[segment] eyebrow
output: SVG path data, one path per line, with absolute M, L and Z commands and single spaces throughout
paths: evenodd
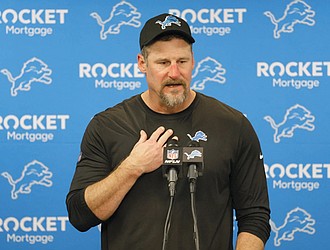
M 160 58 L 155 59 L 156 63 L 158 61 L 171 61 L 171 59 L 164 57 Z M 180 57 L 176 59 L 175 60 L 175 61 L 188 60 L 191 58 L 189 57 Z

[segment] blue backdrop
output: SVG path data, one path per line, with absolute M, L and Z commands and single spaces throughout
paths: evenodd
M 97 227 L 85 233 L 79 233 L 69 224 L 65 206 L 65 199 L 75 167 L 81 139 L 86 126 L 94 114 L 146 89 L 145 77 L 137 70 L 136 56 L 139 51 L 138 38 L 141 25 L 152 16 L 165 12 L 171 12 L 187 20 L 195 38 L 194 53 L 196 62 L 192 85 L 194 89 L 216 98 L 242 111 L 254 126 L 262 145 L 272 210 L 272 233 L 265 249 L 327 249 L 329 195 L 330 164 L 329 155 L 329 132 L 330 112 L 329 103 L 330 50 L 329 45 L 330 5 L 329 1 L 297 0 L 262 0 L 246 1 L 242 0 L 178 1 L 66 1 L 62 0 L 52 1 L 15 1 L 3 0 L 0 4 L 0 203 L 0 249 L 100 249 L 100 231 Z M 116 15 L 120 12 L 131 15 Z

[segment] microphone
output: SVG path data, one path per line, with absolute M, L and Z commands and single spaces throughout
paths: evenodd
M 179 145 L 178 138 L 179 137 L 175 136 L 171 138 L 171 139 L 167 144 L 163 152 L 163 163 L 162 167 L 163 175 L 168 181 L 168 186 L 171 198 L 175 195 L 175 188 L 178 177 L 181 171 L 182 161 L 182 149 Z
M 200 250 L 199 242 L 198 221 L 197 217 L 196 204 L 196 197 L 195 199 L 197 177 L 202 176 L 203 172 L 204 164 L 203 151 L 203 147 L 201 147 L 197 141 L 190 141 L 187 147 L 183 147 L 183 163 L 188 165 L 188 171 L 187 176 L 189 180 L 190 191 L 191 203 L 191 208 L 193 220 L 193 236 L 195 244 L 196 250 Z
M 196 141 L 190 141 L 187 147 L 183 147 L 183 157 L 182 162 L 186 165 L 188 165 L 188 171 L 187 176 L 189 179 L 189 181 L 193 181 L 197 179 L 198 176 L 202 176 L 204 167 L 203 147 L 200 147 L 199 143 Z

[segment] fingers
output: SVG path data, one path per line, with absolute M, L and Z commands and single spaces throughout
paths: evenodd
M 169 138 L 173 133 L 173 130 L 171 129 L 167 129 L 165 132 L 165 128 L 162 126 L 158 128 L 157 128 L 152 134 L 149 139 L 151 141 L 156 142 L 161 146 L 163 146 Z M 145 139 L 147 137 L 146 133 L 145 135 Z M 144 130 L 143 132 L 145 133 Z M 140 139 L 141 141 L 141 136 Z
M 148 138 L 147 133 L 143 130 L 140 131 L 140 137 L 138 141 L 134 146 L 128 158 L 128 160 L 132 166 L 137 167 L 135 168 L 140 168 L 141 172 L 146 173 L 153 171 L 161 166 L 163 157 L 163 147 L 166 142 L 173 133 L 172 129 L 166 129 L 162 126 L 154 131 L 151 135 L 149 139 Z
M 169 138 L 169 137 L 173 135 L 173 130 L 171 129 L 167 129 L 169 130 L 166 130 L 164 134 L 158 139 L 158 144 L 162 146 L 166 143 Z
M 145 131 L 143 130 L 141 130 L 140 133 L 140 137 L 138 141 L 137 142 L 134 147 L 135 147 L 140 144 L 146 141 L 147 139 L 147 135 Z
M 149 139 L 151 141 L 152 141 L 156 142 L 162 133 L 164 133 L 165 129 L 163 126 L 161 126 L 157 128 L 152 134 Z
M 143 142 L 147 140 L 147 135 L 145 131 L 143 129 L 142 131 L 141 129 L 140 134 L 139 142 Z

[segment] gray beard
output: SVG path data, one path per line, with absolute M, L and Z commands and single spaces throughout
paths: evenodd
M 187 95 L 188 93 L 186 87 L 182 95 L 175 95 L 177 94 L 176 91 L 173 91 L 172 94 L 165 94 L 162 92 L 160 93 L 160 97 L 162 101 L 162 102 L 165 106 L 169 108 L 173 108 L 176 106 L 183 104 L 183 102 L 187 99 Z

